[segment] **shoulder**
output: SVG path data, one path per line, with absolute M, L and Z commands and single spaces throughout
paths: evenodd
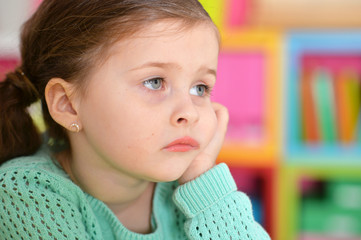
M 1 196 L 8 194 L 22 195 L 32 193 L 34 196 L 38 194 L 52 194 L 67 195 L 73 191 L 77 191 L 78 187 L 71 181 L 67 175 L 50 155 L 44 152 L 38 152 L 37 154 L 30 156 L 26 156 L 13 159 L 0 166 L 0 190 Z
M 0 173 L 4 173 L 2 172 L 7 171 L 10 169 L 19 168 L 25 169 L 23 168 L 32 169 L 39 169 L 50 170 L 51 172 L 58 173 L 64 173 L 56 162 L 56 160 L 52 158 L 51 154 L 48 150 L 42 149 L 41 149 L 33 155 L 17 157 L 10 160 L 0 165 Z
M 0 215 L 5 224 L 0 225 L 0 234 L 6 235 L 5 239 L 9 239 L 32 236 L 36 236 L 43 237 L 48 235 L 60 239 L 71 237 L 73 240 L 77 236 L 83 236 L 79 239 L 86 239 L 86 233 L 83 219 L 80 207 L 85 200 L 85 196 L 79 187 L 72 183 L 65 173 L 53 160 L 50 156 L 42 154 L 37 154 L 32 156 L 16 158 L 4 164 L 0 168 L 0 201 L 6 214 Z

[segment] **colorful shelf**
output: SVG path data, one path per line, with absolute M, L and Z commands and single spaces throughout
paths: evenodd
M 361 69 L 361 32 L 341 31 L 337 32 L 293 32 L 288 35 L 286 49 L 287 89 L 286 93 L 287 99 L 286 113 L 287 131 L 285 142 L 287 160 L 292 161 L 304 161 L 309 163 L 320 162 L 331 164 L 361 164 L 361 148 L 358 133 L 360 126 L 360 101 L 359 97 Z

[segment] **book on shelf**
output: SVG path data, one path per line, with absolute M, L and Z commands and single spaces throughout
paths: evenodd
M 312 88 L 311 84 L 312 78 L 312 72 L 307 69 L 304 69 L 301 74 L 300 89 L 300 93 L 301 99 L 300 103 L 301 111 L 301 117 L 302 139 L 308 143 L 316 143 L 320 141 L 319 131 L 317 126 L 316 113 L 312 92 Z
M 350 70 L 346 70 L 339 72 L 336 78 L 335 85 L 336 106 L 338 125 L 339 141 L 344 144 L 350 144 L 356 141 L 358 120 L 360 111 L 360 83 L 357 77 L 357 73 Z
M 336 124 L 335 102 L 332 78 L 331 73 L 324 69 L 319 69 L 314 72 L 312 83 L 312 92 L 316 110 L 317 122 L 320 132 L 320 136 L 323 142 L 327 144 L 332 144 L 337 141 Z

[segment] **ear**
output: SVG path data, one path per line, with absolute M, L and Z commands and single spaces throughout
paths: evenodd
M 71 131 L 74 131 L 72 124 L 76 123 L 79 126 L 81 126 L 78 116 L 77 107 L 77 101 L 76 94 L 74 94 L 74 85 L 60 78 L 52 78 L 47 84 L 45 90 L 45 97 L 49 111 L 51 116 L 57 123 L 61 125 L 65 128 Z

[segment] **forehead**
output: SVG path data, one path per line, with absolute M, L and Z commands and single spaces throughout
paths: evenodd
M 211 23 L 207 22 L 194 24 L 189 26 L 175 21 L 161 21 L 149 25 L 147 28 L 144 28 L 128 38 L 120 39 L 111 46 L 109 55 L 126 54 L 132 54 L 132 52 L 136 52 L 140 49 L 148 53 L 154 51 L 160 53 L 164 52 L 164 48 L 168 48 L 168 50 L 177 51 L 179 47 L 183 47 L 184 52 L 192 48 L 204 49 L 202 51 L 210 51 L 215 50 L 218 54 L 219 46 L 219 36 L 216 27 Z M 153 54 L 148 57 L 155 57 Z
M 193 23 L 189 23 L 177 20 L 162 20 L 150 24 L 146 26 L 141 28 L 136 32 L 132 35 L 121 38 L 111 44 L 111 48 L 110 54 L 118 50 L 123 46 L 128 45 L 140 44 L 143 42 L 156 40 L 157 41 L 162 41 L 176 40 L 181 38 L 185 39 L 191 37 L 199 38 L 202 35 L 207 38 L 211 40 L 216 40 L 219 48 L 220 40 L 219 33 L 215 25 L 211 22 L 206 21 L 202 22 Z
M 180 20 L 160 20 L 162 21 L 157 21 L 153 23 L 142 28 L 133 35 L 134 38 L 151 37 L 166 37 L 174 35 L 186 35 L 191 33 L 195 31 L 202 31 L 207 30 L 210 35 L 209 37 L 216 37 L 217 40 L 219 40 L 219 35 L 218 30 L 212 22 L 208 21 L 188 22 Z

